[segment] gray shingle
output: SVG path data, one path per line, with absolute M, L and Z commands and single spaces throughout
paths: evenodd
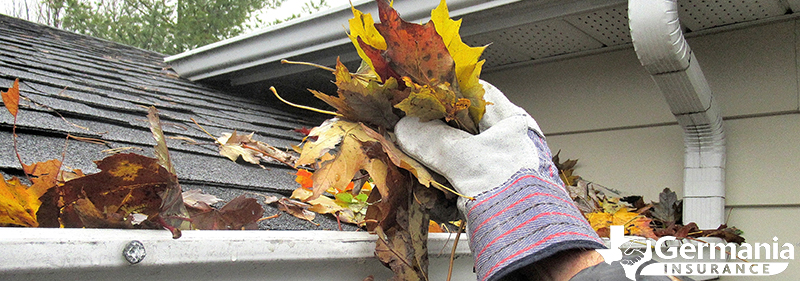
M 0 89 L 6 90 L 17 77 L 21 82 L 21 100 L 17 126 L 19 153 L 26 163 L 62 158 L 67 134 L 104 140 L 108 144 L 102 145 L 73 140 L 68 141 L 64 161 L 65 167 L 78 168 L 88 173 L 98 172 L 93 162 L 109 155 L 104 150 L 111 148 L 132 148 L 131 152 L 152 156 L 154 144 L 146 117 L 148 107 L 153 104 L 159 109 L 172 160 L 184 188 L 201 188 L 226 200 L 250 192 L 287 196 L 297 187 L 292 168 L 270 163 L 262 164 L 267 169 L 251 164 L 235 163 L 220 155 L 214 142 L 190 120 L 195 120 L 217 137 L 226 132 L 256 133 L 256 139 L 277 147 L 286 148 L 299 143 L 303 136 L 291 129 L 317 125 L 326 117 L 307 112 L 301 113 L 282 104 L 269 104 L 262 98 L 249 98 L 177 77 L 160 54 L 55 29 L 0 15 Z M 0 171 L 4 174 L 21 174 L 18 161 L 13 151 L 11 132 L 13 117 L 4 110 L 0 114 Z M 260 222 L 263 229 L 338 229 L 336 221 L 329 216 L 319 216 L 316 226 L 283 213 L 280 217 Z M 265 206 L 267 216 L 279 212 L 274 206 Z M 193 139 L 200 144 L 186 144 L 185 138 Z M 356 227 L 344 226 L 351 231 Z

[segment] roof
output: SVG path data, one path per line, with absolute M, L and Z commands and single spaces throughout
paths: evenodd
M 460 34 L 467 45 L 478 46 L 490 44 L 481 57 L 487 60 L 482 73 L 611 51 L 632 47 L 628 24 L 628 0 L 448 0 L 451 18 L 462 19 Z M 259 89 L 273 85 L 289 85 L 300 77 L 310 80 L 327 81 L 323 72 L 303 66 L 285 66 L 280 63 L 281 59 L 304 61 L 331 66 L 339 56 L 348 68 L 357 67 L 360 60 L 346 35 L 347 20 L 353 17 L 349 6 L 342 6 L 317 15 L 288 22 L 219 42 L 167 58 L 179 74 L 191 80 L 210 81 Z M 684 33 L 689 37 L 794 17 L 800 9 L 800 1 L 767 0 L 755 2 L 748 0 L 718 1 L 679 0 L 679 14 Z M 411 22 L 427 21 L 431 11 L 440 1 L 428 0 L 395 1 L 394 5 L 403 18 Z M 373 0 L 363 0 L 354 2 L 355 7 L 365 13 L 371 13 L 377 21 L 376 5 Z M 314 85 L 310 82 L 302 85 Z
M 285 149 L 300 142 L 303 136 L 292 129 L 317 126 L 325 117 L 292 109 L 268 97 L 250 97 L 216 89 L 181 78 L 163 61 L 164 55 L 0 15 L 0 90 L 6 91 L 16 78 L 20 79 L 21 100 L 17 123 L 19 154 L 25 163 L 63 158 L 65 167 L 80 169 L 87 173 L 99 172 L 92 162 L 108 156 L 103 150 L 114 148 L 133 148 L 129 151 L 152 157 L 154 143 L 146 117 L 148 106 L 155 105 L 159 110 L 172 160 L 183 190 L 200 188 L 227 201 L 241 194 L 251 192 L 288 195 L 297 187 L 291 168 L 275 164 L 265 164 L 265 170 L 255 165 L 235 163 L 220 155 L 212 140 L 190 120 L 195 120 L 215 136 L 235 130 L 246 133 L 255 132 L 257 140 Z M 0 140 L 4 152 L 0 154 L 0 171 L 6 175 L 22 175 L 16 155 L 11 150 L 13 117 L 5 112 L 0 115 Z M 334 229 L 338 226 L 334 219 L 318 215 L 318 226 L 285 214 L 277 218 L 263 221 L 260 226 L 266 229 Z M 65 141 L 67 134 L 107 141 L 102 145 L 73 140 Z M 278 212 L 275 207 L 265 206 L 267 216 Z M 192 139 L 200 144 L 190 144 L 182 139 Z

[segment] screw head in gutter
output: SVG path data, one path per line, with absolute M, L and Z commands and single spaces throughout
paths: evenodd
M 123 255 L 127 261 L 131 264 L 136 264 L 142 261 L 146 257 L 146 252 L 143 244 L 140 241 L 134 240 L 127 244 L 123 251 Z

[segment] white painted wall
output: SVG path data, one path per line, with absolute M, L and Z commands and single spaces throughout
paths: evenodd
M 611 52 L 487 73 L 481 77 L 504 91 L 512 101 L 526 108 L 539 123 L 553 152 L 562 150 L 561 158 L 580 158 L 576 172 L 588 180 L 633 194 L 644 195 L 646 200 L 657 200 L 658 193 L 665 187 L 682 192 L 683 146 L 682 133 L 657 87 L 641 66 L 632 47 Z M 800 130 L 799 43 L 800 23 L 796 19 L 747 28 L 687 38 L 692 47 L 726 119 L 725 126 L 728 147 L 726 178 L 728 223 L 744 230 L 748 242 L 771 242 L 776 235 L 782 243 L 790 242 L 800 249 L 800 224 L 796 221 L 800 214 Z M 800 262 L 794 261 L 784 274 L 758 280 L 796 280 L 800 272 Z M 748 280 L 730 278 L 724 280 Z

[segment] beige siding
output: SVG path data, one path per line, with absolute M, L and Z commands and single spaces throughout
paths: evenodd
M 730 216 L 728 221 L 730 225 L 734 225 L 743 230 L 748 243 L 772 243 L 774 237 L 778 237 L 778 241 L 781 246 L 785 243 L 793 243 L 795 250 L 795 259 L 790 261 L 786 271 L 778 275 L 766 277 L 726 277 L 720 279 L 726 281 L 748 281 L 753 280 L 764 281 L 783 280 L 792 281 L 800 279 L 800 256 L 797 256 L 800 252 L 800 224 L 796 223 L 797 218 L 800 217 L 800 207 L 735 207 L 731 210 L 729 207 Z
M 640 65 L 632 47 L 606 53 L 487 73 L 481 77 L 503 90 L 511 100 L 524 107 L 536 118 L 546 135 L 552 151 L 562 150 L 563 158 L 580 158 L 577 173 L 594 182 L 632 194 L 640 194 L 653 201 L 665 186 L 682 192 L 683 145 L 682 134 L 663 97 L 651 79 Z M 800 248 L 800 225 L 795 221 L 800 215 L 800 103 L 798 81 L 798 21 L 791 20 L 701 36 L 691 37 L 687 40 L 695 53 L 726 118 L 725 125 L 728 152 L 726 176 L 727 206 L 733 210 L 728 223 L 743 229 L 749 242 L 771 242 L 775 236 Z M 762 280 L 796 280 L 800 272 L 800 262 L 793 261 L 786 273 Z

